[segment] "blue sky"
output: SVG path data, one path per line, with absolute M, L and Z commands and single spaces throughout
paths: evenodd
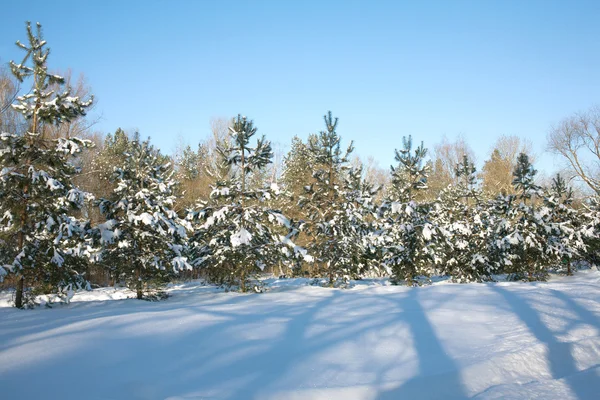
M 41 21 L 52 52 L 49 67 L 84 72 L 98 100 L 97 109 L 104 117 L 96 128 L 108 133 L 118 128 L 137 129 L 168 153 L 174 148 L 178 135 L 192 145 L 209 135 L 209 118 L 241 113 L 253 119 L 261 132 L 274 142 L 287 146 L 293 134 L 304 137 L 323 128 L 322 116 L 330 109 L 340 120 L 338 131 L 346 141 L 354 140 L 359 156 L 374 156 L 383 168 L 393 162 L 393 149 L 400 146 L 402 135 L 409 135 L 431 148 L 444 137 L 464 136 L 477 153 L 479 166 L 488 155 L 496 138 L 504 134 L 530 138 L 538 155 L 537 168 L 549 174 L 558 166 L 552 156 L 543 154 L 550 125 L 600 102 L 599 1 L 281 1 L 59 1 L 12 2 L 3 5 L 0 20 L 0 61 L 22 57 L 13 41 L 25 39 L 24 20 Z

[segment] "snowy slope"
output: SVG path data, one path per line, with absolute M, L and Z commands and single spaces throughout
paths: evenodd
M 0 308 L 0 397 L 8 399 L 407 399 L 525 399 L 600 399 L 600 271 L 585 271 L 572 278 L 559 278 L 547 283 L 445 284 L 419 288 L 392 287 L 373 280 L 345 290 L 303 286 L 304 280 L 272 281 L 273 291 L 263 294 L 221 293 L 212 288 L 191 284 L 173 287 L 170 300 L 155 303 L 133 300 L 114 300 L 128 295 L 109 288 L 76 295 L 71 305 L 28 311 Z

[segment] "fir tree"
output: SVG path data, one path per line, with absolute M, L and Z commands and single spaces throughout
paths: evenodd
M 21 63 L 10 62 L 12 72 L 19 81 L 32 80 L 32 87 L 28 94 L 18 97 L 14 109 L 22 113 L 29 123 L 29 131 L 23 135 L 2 133 L 0 137 L 0 199 L 0 231 L 9 247 L 2 252 L 5 266 L 0 275 L 4 275 L 8 269 L 17 279 L 15 306 L 24 307 L 24 291 L 29 287 L 44 287 L 48 290 L 63 292 L 75 284 L 82 286 L 86 281 L 81 273 L 83 269 L 80 257 L 89 254 L 90 250 L 84 241 L 88 222 L 74 218 L 73 211 L 82 207 L 87 196 L 74 185 L 72 179 L 78 170 L 72 163 L 73 158 L 85 148 L 91 146 L 91 142 L 75 138 L 47 139 L 44 135 L 44 127 L 53 124 L 59 124 L 85 115 L 85 109 L 91 105 L 91 100 L 84 102 L 77 97 L 71 96 L 69 88 L 63 89 L 64 78 L 48 73 L 47 60 L 50 52 L 42 35 L 40 23 L 35 33 L 27 22 L 28 45 L 17 41 L 17 46 L 26 52 Z M 49 89 L 53 84 L 59 91 Z

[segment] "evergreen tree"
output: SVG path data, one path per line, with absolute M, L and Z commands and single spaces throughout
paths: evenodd
M 391 175 L 392 177 L 389 197 L 396 201 L 406 203 L 414 200 L 417 193 L 428 188 L 427 181 L 431 166 L 424 163 L 427 154 L 427 150 L 423 145 L 423 141 L 414 151 L 414 155 L 412 152 L 412 135 L 407 137 L 403 137 L 403 148 L 399 150 L 395 149 L 395 159 L 398 163 L 397 167 L 391 166 Z
M 521 202 L 512 202 L 511 217 L 511 230 L 507 237 L 512 257 L 512 266 L 507 272 L 513 273 L 515 277 L 521 278 L 527 275 L 528 280 L 545 279 L 547 272 L 547 264 L 551 260 L 549 246 L 549 233 L 551 228 L 547 225 L 551 216 L 547 208 L 538 208 L 533 200 L 528 205 L 528 201 L 541 194 L 540 188 L 534 182 L 535 176 L 537 172 L 530 163 L 528 157 L 525 153 L 521 153 L 517 160 L 517 164 L 513 173 L 513 186 Z
M 515 195 L 504 195 L 500 194 L 494 198 L 489 200 L 484 204 L 489 221 L 485 233 L 487 240 L 487 258 L 492 271 L 496 273 L 504 273 L 513 270 L 513 261 L 517 260 L 517 255 L 511 252 L 511 245 L 510 236 L 513 230 L 512 222 L 515 206 Z
M 378 208 L 375 199 L 381 188 L 367 181 L 363 176 L 363 164 L 351 168 L 346 176 L 344 188 L 345 209 L 347 210 L 345 223 L 352 227 L 354 233 L 350 239 L 356 241 L 352 244 L 352 249 L 357 255 L 358 274 L 361 276 L 366 275 L 380 275 L 384 272 L 381 261 L 381 251 L 382 237 L 378 217 Z
M 388 194 L 380 209 L 381 224 L 385 243 L 383 251 L 383 262 L 392 276 L 394 282 L 404 281 L 410 285 L 417 283 L 416 278 L 420 275 L 429 275 L 431 271 L 431 265 L 441 260 L 436 254 L 434 236 L 437 232 L 428 219 L 429 206 L 423 204 L 419 204 L 414 200 L 418 193 L 426 189 L 429 170 L 429 165 L 423 163 L 427 153 L 423 143 L 412 152 L 412 137 L 403 137 L 403 149 L 395 151 L 397 166 L 391 167 L 392 179 Z
M 477 199 L 481 193 L 476 189 L 477 181 L 476 168 L 472 161 L 468 157 L 467 155 L 463 155 L 463 159 L 461 163 L 457 164 L 455 171 L 455 175 L 457 179 L 457 186 L 459 197 L 463 198 L 465 204 L 469 205 L 469 199 L 473 198 Z
M 363 237 L 362 218 L 357 200 L 363 196 L 356 193 L 357 173 L 350 170 L 349 157 L 353 150 L 352 142 L 344 152 L 341 147 L 341 138 L 337 132 L 338 119 L 333 117 L 330 111 L 324 117 L 326 130 L 310 137 L 308 145 L 312 162 L 312 183 L 305 188 L 305 193 L 298 204 L 304 211 L 307 218 L 307 228 L 313 237 L 308 246 L 309 253 L 315 258 L 319 272 L 329 278 L 329 285 L 333 286 L 337 279 L 347 280 L 358 276 L 361 260 L 364 250 L 362 241 Z
M 519 196 L 525 203 L 535 195 L 539 193 L 539 188 L 535 183 L 535 176 L 538 172 L 533 167 L 526 153 L 520 153 L 517 159 L 517 163 L 513 172 L 513 185 Z
M 21 63 L 10 62 L 12 72 L 19 81 L 32 80 L 32 87 L 28 94 L 19 97 L 13 108 L 23 114 L 29 123 L 29 131 L 23 135 L 1 133 L 0 168 L 0 231 L 6 247 L 2 253 L 4 267 L 0 275 L 5 275 L 7 271 L 15 275 L 17 282 L 15 305 L 20 308 L 24 306 L 24 291 L 31 286 L 64 293 L 72 288 L 74 284 L 83 285 L 85 280 L 81 273 L 84 269 L 80 257 L 89 254 L 90 250 L 84 241 L 88 223 L 74 217 L 73 211 L 82 207 L 87 196 L 74 185 L 72 179 L 78 170 L 72 163 L 74 157 L 92 143 L 76 138 L 47 139 L 44 135 L 44 127 L 53 124 L 59 124 L 85 115 L 85 109 L 91 105 L 91 100 L 84 102 L 70 94 L 70 88 L 62 89 L 64 78 L 48 73 L 47 62 L 49 51 L 43 38 L 40 23 L 35 33 L 27 22 L 28 45 L 17 41 L 17 46 L 26 52 Z M 59 92 L 49 89 L 50 85 L 59 86 Z
M 125 161 L 126 155 L 131 151 L 133 142 L 140 142 L 139 134 L 135 133 L 132 138 L 124 131 L 119 127 L 114 134 L 107 134 L 102 145 L 96 148 L 91 164 L 92 171 L 96 176 L 98 180 L 104 183 L 102 189 L 96 194 L 99 198 L 108 196 L 113 192 L 115 183 L 110 183 L 113 181 L 114 170 L 115 166 L 122 165 Z
M 230 140 L 221 144 L 217 148 L 223 164 L 228 166 L 227 178 L 217 182 L 213 189 L 209 204 L 189 217 L 199 221 L 194 238 L 195 265 L 205 268 L 210 279 L 219 283 L 238 284 L 242 291 L 246 291 L 249 276 L 269 265 L 274 265 L 284 258 L 300 258 L 306 256 L 306 252 L 291 241 L 296 232 L 291 221 L 286 218 L 282 213 L 267 206 L 268 200 L 279 194 L 279 188 L 274 184 L 267 188 L 256 189 L 247 185 L 253 174 L 258 173 L 271 162 L 272 154 L 271 145 L 264 137 L 259 138 L 254 146 L 249 145 L 257 130 L 252 121 L 239 115 L 230 126 Z M 288 231 L 283 234 L 279 233 L 278 225 Z
M 311 135 L 306 143 L 296 136 L 293 137 L 290 149 L 284 159 L 281 180 L 283 192 L 277 199 L 279 208 L 282 209 L 285 215 L 298 221 L 305 221 L 309 219 L 306 208 L 299 207 L 298 202 L 305 194 L 305 188 L 310 187 L 313 181 L 312 175 L 312 171 L 314 164 L 308 143 L 314 135 Z M 296 243 L 305 247 L 314 240 L 312 233 L 305 229 L 301 229 L 295 241 Z M 304 263 L 300 262 L 292 267 L 292 272 L 295 274 L 308 273 L 314 263 Z
M 487 235 L 490 222 L 490 215 L 484 204 L 479 201 L 481 192 L 477 187 L 476 169 L 466 155 L 462 162 L 458 164 L 455 170 L 457 179 L 455 184 L 444 190 L 436 201 L 430 213 L 430 219 L 440 233 L 436 239 L 436 245 L 443 256 L 441 267 L 442 274 L 449 275 L 457 282 L 465 282 L 486 280 L 491 279 L 491 275 L 494 270 L 488 259 L 488 240 Z M 469 199 L 474 199 L 474 203 L 469 203 Z
M 171 275 L 192 267 L 187 258 L 187 235 L 186 230 L 191 228 L 187 222 L 181 219 L 173 209 L 176 182 L 173 178 L 173 171 L 170 165 L 160 153 L 150 145 L 149 141 L 139 142 L 135 140 L 129 143 L 129 149 L 120 165 L 115 166 L 112 181 L 116 186 L 111 197 L 99 201 L 100 210 L 107 221 L 97 226 L 97 235 L 104 248 L 102 260 L 106 265 L 111 265 L 113 275 L 125 281 L 130 287 L 135 289 L 138 300 L 144 297 L 144 290 L 150 290 L 168 281 Z
M 581 223 L 581 234 L 586 247 L 582 255 L 585 261 L 586 261 L 591 265 L 600 265 L 600 199 L 598 196 L 594 196 L 584 203 L 584 210 L 582 210 Z
M 312 183 L 312 156 L 308 145 L 295 135 L 292 139 L 291 148 L 284 160 L 284 167 L 281 180 L 284 188 L 292 195 L 292 199 L 296 202 L 287 204 L 290 212 L 294 212 L 301 215 L 300 210 L 296 206 L 297 199 L 304 194 L 304 188 Z
M 572 263 L 575 258 L 584 255 L 586 250 L 585 241 L 585 237 L 583 229 L 584 225 L 580 215 L 573 207 L 573 194 L 572 190 L 561 175 L 557 174 L 552 180 L 552 184 L 544 198 L 544 207 L 543 211 L 548 210 L 548 225 L 546 231 L 549 237 L 549 249 L 554 259 L 554 263 L 559 265 L 559 269 L 566 265 L 566 275 L 572 275 Z

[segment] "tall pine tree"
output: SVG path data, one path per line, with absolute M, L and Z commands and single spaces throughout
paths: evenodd
M 284 258 L 302 257 L 307 253 L 292 242 L 295 231 L 291 222 L 280 211 L 269 208 L 268 201 L 279 194 L 279 188 L 274 184 L 266 188 L 251 187 L 248 183 L 254 174 L 260 173 L 271 161 L 272 155 L 271 144 L 263 136 L 257 140 L 254 146 L 250 142 L 258 130 L 251 121 L 239 114 L 230 127 L 230 140 L 220 144 L 217 149 L 221 156 L 221 163 L 228 168 L 225 178 L 217 182 L 211 194 L 211 199 L 205 207 L 190 216 L 197 222 L 193 241 L 195 256 L 194 264 L 206 270 L 209 278 L 213 281 L 230 285 L 238 285 L 243 292 L 247 290 L 250 276 L 270 265 L 275 265 Z
M 385 241 L 383 253 L 383 262 L 391 275 L 394 282 L 404 281 L 410 285 L 417 283 L 416 278 L 420 275 L 428 275 L 432 272 L 430 266 L 440 260 L 436 255 L 434 236 L 437 232 L 428 219 L 428 207 L 415 201 L 417 194 L 427 188 L 427 182 L 429 171 L 429 165 L 424 163 L 427 151 L 422 144 L 413 151 L 411 136 L 403 138 L 403 148 L 395 151 L 395 158 L 398 164 L 391 167 L 392 181 L 385 200 L 381 206 L 380 213 Z
M 187 230 L 191 228 L 188 222 L 180 218 L 173 209 L 176 182 L 173 178 L 173 170 L 171 166 L 159 152 L 150 145 L 149 141 L 139 142 L 134 140 L 130 144 L 121 164 L 115 167 L 111 181 L 116 185 L 111 196 L 99 201 L 100 210 L 107 221 L 97 226 L 97 235 L 104 249 L 102 259 L 104 264 L 110 266 L 112 274 L 119 280 L 124 280 L 136 293 L 138 299 L 142 299 L 145 292 L 153 291 L 169 280 L 171 275 L 192 268 L 187 257 Z
M 73 138 L 47 139 L 44 134 L 45 126 L 71 121 L 83 115 L 93 100 L 84 101 L 70 94 L 70 88 L 63 88 L 64 78 L 48 73 L 47 61 L 50 52 L 42 35 L 41 26 L 38 22 L 35 32 L 29 22 L 26 27 L 28 39 L 27 44 L 17 41 L 17 46 L 26 53 L 21 63 L 10 62 L 11 71 L 20 82 L 32 81 L 31 91 L 18 98 L 13 108 L 23 114 L 29 124 L 29 130 L 23 135 L 1 133 L 0 168 L 0 231 L 9 247 L 2 252 L 4 271 L 8 270 L 17 278 L 16 307 L 24 307 L 24 292 L 31 287 L 45 287 L 45 291 L 49 290 L 63 292 L 74 283 L 81 285 L 84 281 L 80 257 L 90 252 L 84 241 L 88 222 L 74 218 L 74 210 L 81 208 L 86 197 L 73 183 L 72 178 L 79 171 L 72 163 L 73 159 L 82 149 L 91 145 L 89 141 Z M 49 87 L 59 87 L 58 91 Z

